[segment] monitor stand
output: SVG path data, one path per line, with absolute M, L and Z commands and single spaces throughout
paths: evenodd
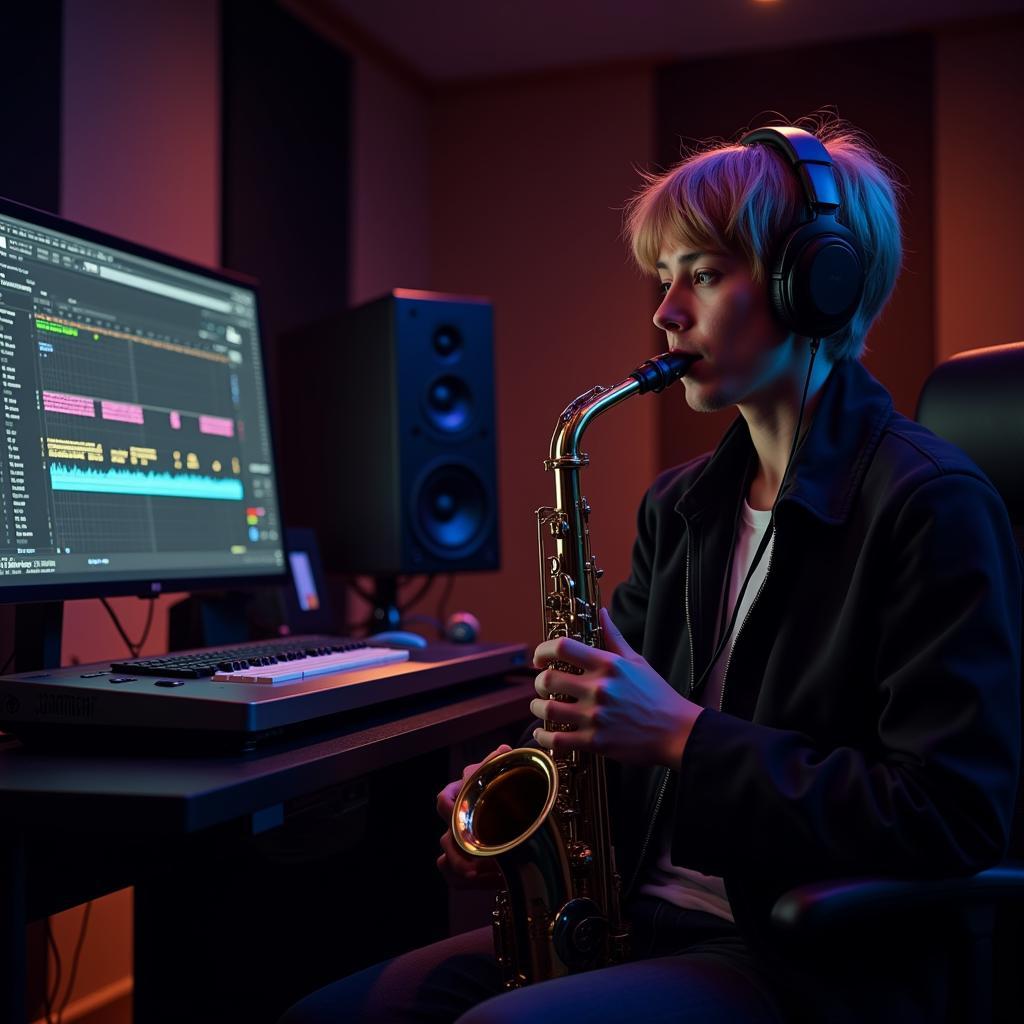
M 60 668 L 63 616 L 63 601 L 18 604 L 15 611 L 15 671 L 22 672 Z
M 248 643 L 286 635 L 281 626 L 285 618 L 279 588 L 263 587 L 251 590 L 193 594 L 170 606 L 168 620 L 168 650 L 173 651 L 226 646 L 238 643 Z M 326 632 L 321 629 L 308 632 Z
M 204 647 L 220 647 L 237 643 L 244 643 L 251 639 L 247 617 L 247 606 L 251 596 L 245 592 L 226 592 L 207 594 L 194 594 L 186 597 L 171 606 L 168 619 L 168 647 L 172 652 Z

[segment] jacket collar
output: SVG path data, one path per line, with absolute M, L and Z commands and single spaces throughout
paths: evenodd
M 814 419 L 794 457 L 789 480 L 779 502 L 792 502 L 803 506 L 825 522 L 837 524 L 844 522 L 893 410 L 892 399 L 884 387 L 856 360 L 843 360 L 835 364 L 823 386 Z M 757 458 L 745 419 L 739 415 L 727 430 L 717 448 L 674 507 L 687 518 L 699 518 L 706 510 L 718 510 L 734 501 L 738 477 L 746 482 Z

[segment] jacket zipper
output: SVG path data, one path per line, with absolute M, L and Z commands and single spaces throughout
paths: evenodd
M 624 901 L 636 882 L 650 843 L 659 811 L 670 779 L 671 769 L 663 768 L 663 776 L 645 838 L 640 851 L 632 877 L 623 894 Z M 684 608 L 690 651 L 691 688 L 694 674 L 694 652 L 693 635 L 690 620 L 689 587 L 691 538 L 688 531 L 684 587 Z
M 772 564 L 774 552 L 774 538 L 772 539 L 764 576 L 753 599 L 736 632 L 733 642 L 730 646 L 722 681 L 722 687 L 719 704 L 719 712 L 723 711 L 727 679 L 735 647 L 744 627 L 759 599 L 769 576 Z

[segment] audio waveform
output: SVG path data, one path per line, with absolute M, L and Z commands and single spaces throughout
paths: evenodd
M 244 495 L 242 482 L 237 479 L 220 479 L 194 474 L 173 474 L 120 469 L 96 470 L 53 462 L 49 468 L 52 488 L 56 491 L 70 491 L 115 494 L 131 494 L 151 496 L 227 500 L 242 500 Z

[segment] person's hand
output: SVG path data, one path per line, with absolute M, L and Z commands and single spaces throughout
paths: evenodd
M 437 858 L 438 869 L 452 887 L 462 889 L 498 889 L 504 884 L 503 877 L 493 858 L 468 856 L 457 844 L 449 826 L 439 840 L 443 853 Z M 502 744 L 479 763 L 469 765 L 463 770 L 462 779 L 451 782 L 437 796 L 437 810 L 440 817 L 450 826 L 455 800 L 465 780 L 490 759 L 512 749 L 508 744 Z
M 606 649 L 595 648 L 564 636 L 544 642 L 535 649 L 534 667 L 543 668 L 534 685 L 539 696 L 530 703 L 530 711 L 541 720 L 570 727 L 570 731 L 556 731 L 539 728 L 532 734 L 539 744 L 557 756 L 569 750 L 586 750 L 624 762 L 663 765 L 679 770 L 684 747 L 697 716 L 705 709 L 681 696 L 642 657 L 632 650 L 603 607 L 600 618 Z M 547 667 L 556 661 L 580 667 L 584 672 L 578 675 Z M 550 700 L 550 694 L 564 694 L 574 698 L 571 702 Z

